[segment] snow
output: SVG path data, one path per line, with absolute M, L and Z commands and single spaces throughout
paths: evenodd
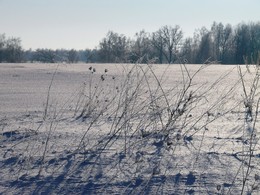
M 259 164 L 260 153 L 258 139 L 258 119 L 255 111 L 251 122 L 246 120 L 245 96 L 236 65 L 150 65 L 112 64 L 31 64 L 0 64 L 0 176 L 0 193 L 7 194 L 142 194 L 240 194 L 244 183 L 244 193 L 258 194 L 260 181 Z M 250 67 L 250 74 L 245 66 L 241 67 L 249 94 L 255 74 L 254 66 Z M 255 93 L 254 112 L 259 94 Z

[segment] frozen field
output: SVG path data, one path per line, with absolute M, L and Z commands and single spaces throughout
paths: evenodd
M 242 66 L 239 72 L 238 66 L 224 65 L 146 65 L 90 64 L 0 64 L 0 194 L 131 194 L 242 194 L 260 194 L 260 163 L 258 111 L 259 88 L 258 84 L 259 76 L 258 69 L 254 66 Z

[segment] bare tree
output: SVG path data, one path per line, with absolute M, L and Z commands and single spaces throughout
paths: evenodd
M 153 33 L 153 44 L 157 49 L 159 52 L 159 57 L 161 64 L 162 62 L 162 55 L 164 56 L 168 64 L 174 63 L 177 59 L 178 53 L 180 48 L 180 44 L 182 40 L 183 36 L 183 33 L 179 26 L 177 24 L 175 27 L 169 26 L 166 25 L 159 29 L 157 32 Z
M 129 41 L 124 35 L 120 35 L 111 31 L 110 30 L 105 38 L 101 41 L 99 45 L 100 49 L 99 51 L 101 60 L 104 62 L 112 63 L 113 62 L 126 62 L 127 60 L 127 54 L 129 45 Z
M 227 61 L 226 56 L 228 49 L 231 49 L 232 33 L 232 28 L 230 24 L 228 24 L 224 27 L 225 26 L 221 23 L 218 23 L 214 22 L 211 28 L 213 43 L 213 52 L 214 58 L 222 63 L 226 63 Z
M 204 27 L 202 27 L 200 31 L 200 38 L 199 47 L 198 49 L 196 63 L 205 63 L 208 59 L 213 57 L 212 46 L 211 32 L 209 31 Z
M 249 47 L 250 41 L 249 43 L 250 37 L 250 33 L 248 25 L 244 24 L 241 24 L 237 26 L 235 33 L 235 59 L 236 63 L 240 64 L 244 64 L 245 60 L 246 57 L 249 51 Z
M 153 33 L 152 36 L 152 43 L 155 48 L 156 49 L 158 53 L 159 63 L 161 64 L 163 63 L 164 47 L 164 42 L 163 35 L 161 29 L 159 29 L 159 30 Z
M 68 51 L 67 55 L 67 59 L 69 63 L 74 63 L 78 62 L 79 58 L 77 51 L 74 49 L 72 49 Z
M 141 62 L 147 62 L 153 55 L 152 45 L 151 41 L 149 37 L 149 33 L 148 33 L 143 30 L 138 33 L 135 34 L 135 37 L 133 41 L 132 39 L 131 50 L 131 54 L 130 59 L 132 62 L 136 62 L 136 61 L 141 59 Z
M 195 61 L 194 58 L 194 43 L 192 38 L 186 38 L 183 43 L 181 50 L 181 54 L 180 55 L 184 61 L 184 62 L 189 63 L 193 63 Z
M 5 34 L 0 34 L 0 64 L 4 59 L 4 47 L 6 43 L 4 42 L 6 42 L 5 38 Z
M 249 49 L 250 59 L 250 63 L 254 63 L 253 64 L 259 60 L 260 43 L 260 22 L 256 23 L 253 23 L 249 24 L 250 32 L 250 45 Z
M 33 57 L 33 61 L 38 61 L 46 63 L 54 63 L 56 62 L 56 58 L 55 60 L 56 56 L 55 51 L 50 49 L 37 49 L 34 54 Z
M 21 62 L 23 59 L 23 50 L 21 45 L 21 41 L 20 38 L 16 38 L 12 37 L 12 38 L 7 39 L 5 47 L 5 59 L 7 62 L 18 63 L 16 62 Z
M 163 38 L 165 46 L 165 50 L 164 54 L 166 58 L 168 63 L 173 63 L 176 61 L 180 45 L 180 43 L 183 37 L 183 33 L 181 29 L 180 30 L 180 26 L 176 25 L 175 27 L 167 26 L 162 27 Z

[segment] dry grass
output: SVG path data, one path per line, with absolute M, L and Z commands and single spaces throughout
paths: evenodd
M 212 69 L 210 64 L 193 67 L 181 63 L 177 73 L 171 72 L 170 66 L 164 66 L 164 70 L 157 71 L 159 66 L 151 64 L 122 65 L 121 73 L 98 66 L 89 66 L 84 83 L 68 98 L 55 104 L 51 96 L 57 70 L 55 70 L 49 86 L 47 99 L 43 112 L 45 117 L 27 115 L 20 117 L 22 121 L 28 121 L 20 129 L 12 130 L 11 120 L 1 120 L 3 146 L 0 151 L 5 155 L 1 158 L 1 167 L 4 181 L 0 183 L 2 188 L 1 192 L 22 193 L 88 193 L 153 194 L 214 193 L 227 194 L 257 192 L 259 184 L 258 161 L 259 149 L 257 129 L 259 95 L 257 91 L 258 81 L 258 67 L 252 71 L 253 66 L 247 68 L 239 67 L 236 79 L 232 76 L 234 68 L 210 80 L 203 78 Z M 36 118 L 37 122 L 28 120 Z M 226 85 L 227 80 L 230 84 Z

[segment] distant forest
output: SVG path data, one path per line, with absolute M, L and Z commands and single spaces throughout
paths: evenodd
M 258 59 L 260 50 L 260 22 L 254 23 L 240 23 L 235 26 L 228 24 L 224 25 L 221 23 L 214 22 L 209 29 L 203 27 L 195 31 L 193 37 L 184 38 L 184 34 L 180 26 L 163 26 L 155 32 L 150 33 L 143 30 L 136 33 L 134 37 L 130 38 L 118 33 L 111 31 L 100 41 L 99 46 L 95 49 L 77 50 L 73 49 L 69 50 L 63 49 L 52 50 L 52 49 L 41 48 L 34 50 L 24 50 L 20 38 L 6 37 L 5 34 L 0 34 L 0 62 L 20 63 L 21 62 L 32 62 L 55 63 L 60 62 L 75 63 L 79 62 L 94 63 L 148 63 L 151 59 L 155 63 L 167 63 L 171 64 L 183 62 L 193 64 L 200 64 L 209 61 L 215 61 L 220 64 L 249 64 L 258 63 Z

